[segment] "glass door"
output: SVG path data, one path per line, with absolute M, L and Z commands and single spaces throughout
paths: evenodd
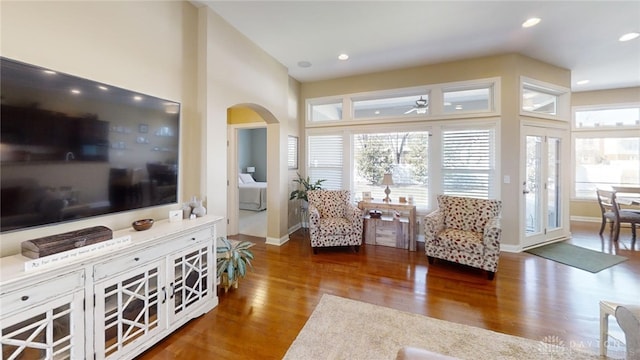
M 524 218 L 522 222 L 524 226 L 524 238 L 522 245 L 527 247 L 545 242 L 562 236 L 569 230 L 564 227 L 565 213 L 563 204 L 566 190 L 563 185 L 562 177 L 570 175 L 563 173 L 562 166 L 565 156 L 563 152 L 564 136 L 563 132 L 559 130 L 525 126 L 523 134 L 524 152 L 524 178 L 522 182 L 523 206 L 522 214 Z

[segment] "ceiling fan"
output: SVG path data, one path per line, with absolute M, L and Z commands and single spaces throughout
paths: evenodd
M 428 105 L 428 100 L 422 98 L 424 97 L 420 96 L 420 98 L 415 102 L 416 104 L 413 108 L 405 112 L 404 114 L 408 114 L 414 111 L 418 114 L 425 114 L 427 113 Z

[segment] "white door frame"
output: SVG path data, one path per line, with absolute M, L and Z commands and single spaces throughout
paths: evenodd
M 523 249 L 537 246 L 545 243 L 567 239 L 570 235 L 570 185 L 571 177 L 570 135 L 565 123 L 554 126 L 534 121 L 523 121 L 521 127 L 520 182 L 520 228 L 520 244 Z M 548 218 L 548 213 L 543 207 L 542 216 L 542 229 L 540 233 L 527 236 L 526 229 L 526 209 L 527 203 L 525 198 L 526 168 L 526 140 L 529 135 L 560 138 L 560 161 L 558 186 L 560 186 L 560 223 L 558 229 L 547 230 Z M 548 157 L 547 148 L 543 147 L 542 178 L 545 183 L 547 178 L 547 165 L 546 161 Z M 547 209 L 547 191 L 546 186 L 542 190 L 543 206 Z
M 238 166 L 238 134 L 239 130 L 250 129 L 267 128 L 267 123 L 259 123 L 231 124 L 227 126 L 228 151 L 227 172 L 228 176 L 227 187 L 227 208 L 228 220 L 227 231 L 228 235 L 237 235 L 239 232 L 239 203 L 238 178 L 237 174 L 240 172 Z M 270 187 L 269 182 L 266 187 Z M 267 212 L 271 210 L 267 208 Z M 270 170 L 267 167 L 267 172 Z

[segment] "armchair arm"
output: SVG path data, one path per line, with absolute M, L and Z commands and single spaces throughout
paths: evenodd
M 441 210 L 437 209 L 424 217 L 424 230 L 425 244 L 429 243 L 429 242 L 434 240 L 439 232 L 444 229 L 444 214 Z
M 318 225 L 320 217 L 319 210 L 313 205 L 309 204 L 307 209 L 308 211 L 309 225 L 310 227 L 314 227 Z
M 362 213 L 361 209 L 354 205 L 348 204 L 346 208 L 346 217 L 352 225 L 354 232 L 361 232 L 363 227 Z
M 485 226 L 483 233 L 483 241 L 484 245 L 488 248 L 499 252 L 500 248 L 501 234 L 501 223 L 499 217 L 495 217 L 490 219 Z

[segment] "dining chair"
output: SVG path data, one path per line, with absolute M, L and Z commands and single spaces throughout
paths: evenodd
M 629 223 L 632 231 L 632 239 L 636 240 L 636 225 L 640 224 L 640 213 L 633 211 L 621 209 L 616 201 L 616 192 L 603 189 L 597 189 L 597 196 L 602 215 L 602 222 L 599 234 L 602 235 L 607 222 L 611 222 L 611 230 L 613 233 L 613 241 L 617 241 L 619 236 L 620 229 L 620 225 L 624 223 Z

